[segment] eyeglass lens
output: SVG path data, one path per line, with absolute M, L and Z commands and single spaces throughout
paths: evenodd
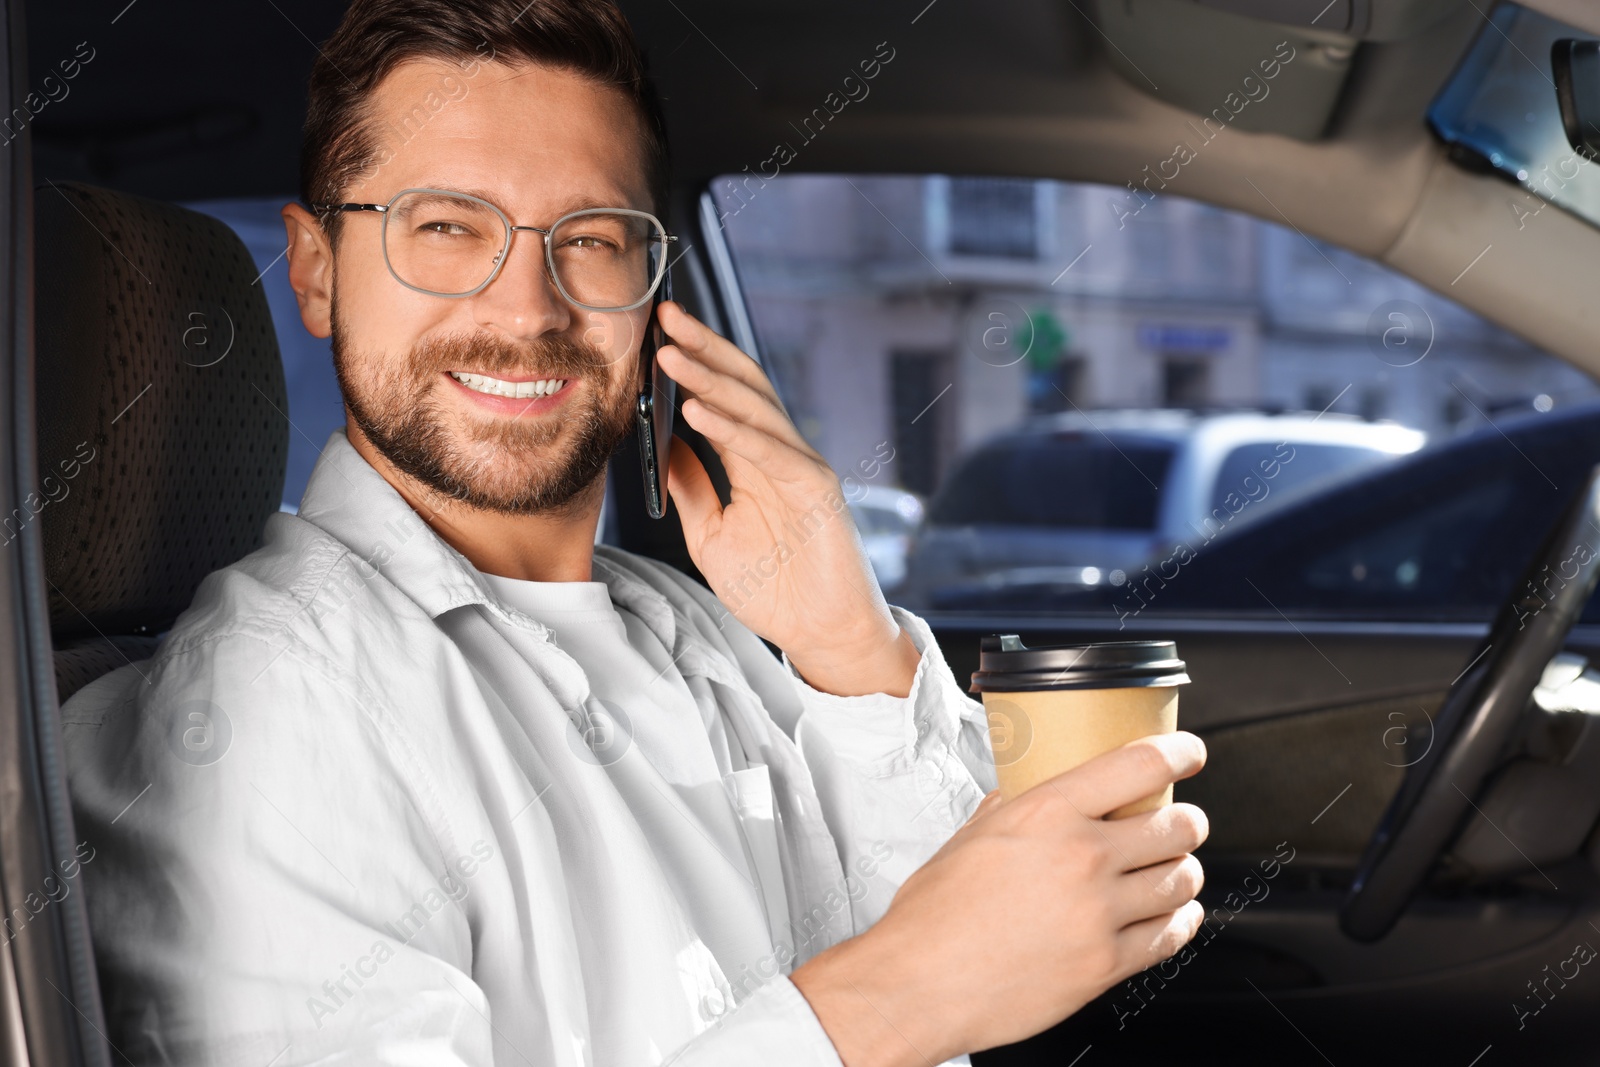
M 408 192 L 394 201 L 385 216 L 384 248 L 391 269 L 406 284 L 441 295 L 461 295 L 475 290 L 491 277 L 512 236 L 501 216 L 485 203 L 446 193 Z M 574 302 L 600 308 L 625 307 L 641 301 L 654 281 L 664 247 L 660 229 L 650 219 L 634 215 L 599 212 L 569 216 L 560 221 L 550 235 L 550 257 L 558 287 Z

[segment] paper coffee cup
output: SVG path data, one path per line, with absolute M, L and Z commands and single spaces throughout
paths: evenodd
M 1007 800 L 1096 756 L 1144 736 L 1176 731 L 1178 686 L 1191 681 L 1172 641 L 1133 641 L 1027 648 L 1016 634 L 985 636 L 980 644 L 980 669 L 973 674 L 970 690 L 982 696 L 990 727 L 990 741 L 1002 798 Z M 1172 785 L 1165 790 L 1112 811 L 1108 819 L 1156 809 L 1172 801 Z

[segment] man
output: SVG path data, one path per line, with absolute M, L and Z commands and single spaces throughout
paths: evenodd
M 923 620 L 883 601 L 830 468 L 796 431 L 760 367 L 673 302 L 662 305 L 662 366 L 684 389 L 683 417 L 718 450 L 732 487 L 726 508 L 693 452 L 674 440 L 668 487 L 709 590 L 661 564 L 594 543 L 607 459 L 628 433 L 651 297 L 671 244 L 659 229 L 665 148 L 635 45 L 620 14 L 605 0 L 356 0 L 319 57 L 311 85 L 302 204 L 286 205 L 289 272 L 307 330 L 331 338 L 349 423 L 329 440 L 296 515 L 273 516 L 261 550 L 208 578 L 151 663 L 85 689 L 66 714 L 77 819 L 98 858 L 84 869 L 113 1042 L 134 1062 L 265 1066 L 331 1061 L 400 1064 L 930 1064 L 1038 1032 L 1122 978 L 1175 952 L 1197 929 L 1203 815 L 1186 804 L 1110 823 L 1098 817 L 1200 768 L 1204 750 L 1190 734 L 1135 743 L 1001 806 L 978 705 L 952 676 Z M 191 720 L 227 739 L 216 759 L 175 759 L 169 727 Z

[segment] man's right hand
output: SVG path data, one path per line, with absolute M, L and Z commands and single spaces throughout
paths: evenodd
M 1204 881 L 1200 863 L 1190 854 L 1208 835 L 1208 820 L 1197 806 L 1179 803 L 1111 822 L 1102 816 L 1197 772 L 1205 764 L 1205 745 L 1192 734 L 1180 732 L 1141 739 L 1096 758 L 1002 804 L 993 792 L 940 850 L 902 884 L 885 915 L 866 932 L 821 953 L 791 974 L 848 1067 L 928 1067 L 957 1055 L 1023 1039 L 1060 1021 L 1121 980 L 1175 953 L 1196 934 L 1204 912 L 1194 898 Z

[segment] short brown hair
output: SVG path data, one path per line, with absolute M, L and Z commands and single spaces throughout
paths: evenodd
M 463 65 L 468 61 L 532 62 L 567 70 L 624 93 L 636 108 L 643 128 L 645 175 L 657 216 L 666 211 L 668 164 L 664 120 L 639 47 L 625 16 L 610 0 L 353 0 L 335 32 L 324 44 L 312 68 L 302 145 L 301 197 L 308 204 L 337 202 L 356 176 L 380 164 L 370 112 L 370 96 L 382 79 L 405 60 L 435 58 Z M 332 240 L 337 240 L 341 213 L 320 214 Z

